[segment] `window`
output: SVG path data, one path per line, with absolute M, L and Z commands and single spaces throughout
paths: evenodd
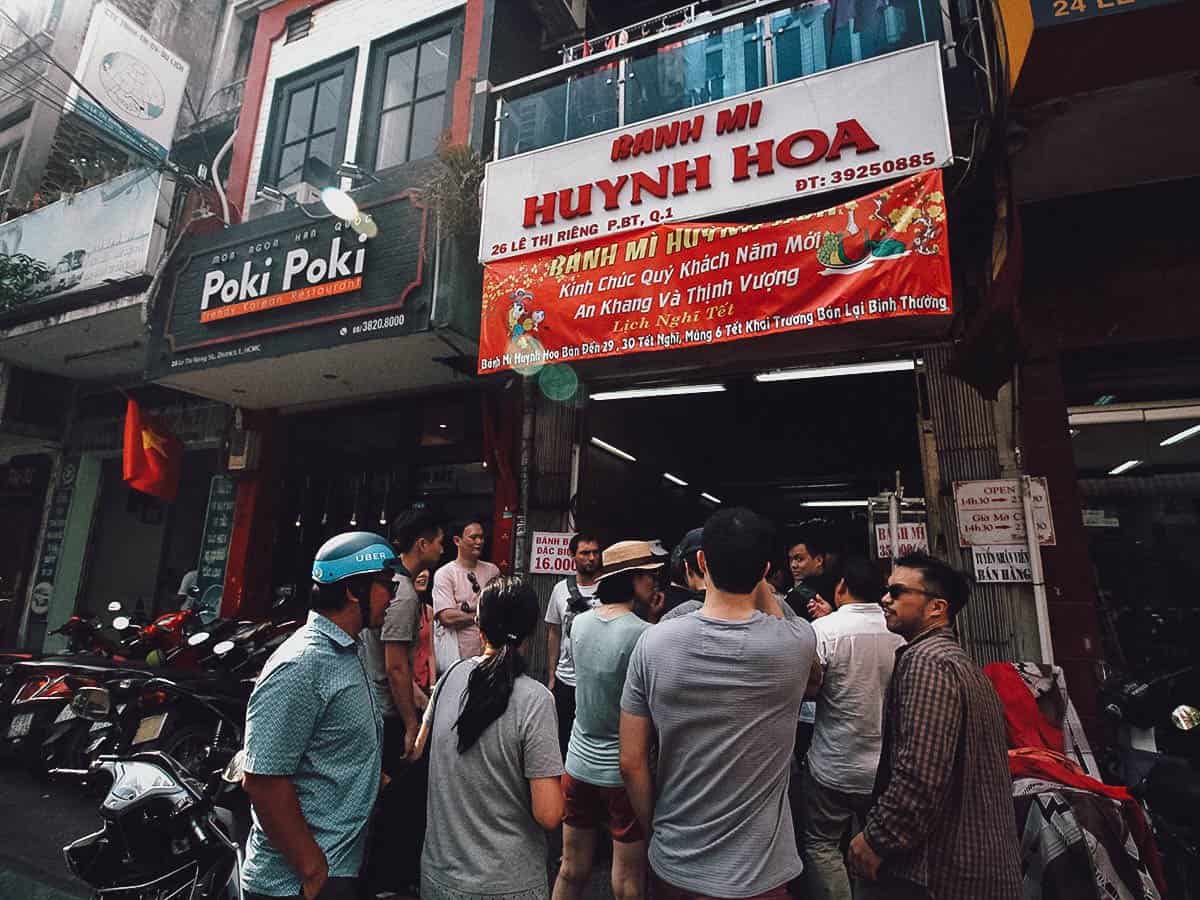
M 35 36 L 47 27 L 56 4 L 42 0 L 6 0 L 2 5 L 6 15 L 0 15 L 0 53 L 4 53 L 22 45 L 26 41 L 25 34 Z
M 8 196 L 13 184 L 21 144 L 19 142 L 0 149 L 0 213 L 2 213 L 7 202 Z
M 440 33 L 430 30 L 415 34 L 410 32 L 379 45 L 373 53 L 364 121 L 364 156 L 376 171 L 433 154 L 446 125 L 446 98 L 449 82 L 457 67 L 457 51 L 451 30 L 446 26 Z
M 355 59 L 352 55 L 292 76 L 277 83 L 267 138 L 268 151 L 264 159 L 262 182 L 285 190 L 303 181 L 319 186 L 331 184 L 330 175 L 343 160 L 350 103 L 353 90 Z

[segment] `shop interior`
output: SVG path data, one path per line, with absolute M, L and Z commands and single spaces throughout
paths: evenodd
M 660 538 L 668 547 L 721 506 L 747 506 L 767 516 L 783 533 L 817 517 L 836 525 L 849 552 L 870 553 L 867 498 L 893 489 L 898 472 L 907 497 L 924 497 L 917 424 L 917 389 L 912 358 L 873 363 L 713 378 L 673 387 L 681 393 L 632 397 L 625 391 L 593 386 L 587 413 L 587 431 L 575 512 L 578 527 L 597 530 L 604 540 L 634 537 Z
M 147 619 L 178 608 L 177 592 L 184 574 L 197 566 L 212 474 L 219 470 L 219 454 L 216 450 L 187 450 L 178 495 L 170 504 L 130 488 L 122 479 L 122 459 L 118 456 L 103 460 L 99 499 L 92 526 L 86 568 L 78 609 L 95 613 L 106 611 L 110 603 L 119 602 L 124 610 Z
M 409 400 L 392 400 L 288 417 L 285 441 L 286 471 L 273 558 L 273 585 L 277 600 L 295 596 L 297 589 L 309 583 L 312 561 L 319 546 L 331 536 L 352 529 L 386 532 L 394 516 L 420 502 L 435 510 L 447 523 L 470 517 L 490 524 L 493 514 L 494 478 L 485 460 L 483 395 L 459 392 L 423 395 Z M 447 560 L 454 555 L 453 543 L 446 540 Z M 489 559 L 491 550 L 489 532 L 484 554 Z
M 1192 662 L 1200 637 L 1200 613 L 1193 590 L 1200 576 L 1196 547 L 1200 544 L 1200 352 L 1193 343 L 1173 342 L 1088 349 L 1067 354 L 1062 362 L 1069 409 L 1069 425 L 1083 506 L 1082 512 L 1096 579 L 1108 660 L 1135 670 L 1148 666 Z

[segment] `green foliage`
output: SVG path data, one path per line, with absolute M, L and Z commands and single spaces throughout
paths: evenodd
M 13 255 L 0 254 L 0 310 L 8 310 L 31 298 L 34 294 L 35 288 L 50 277 L 51 271 L 45 264 L 23 253 L 11 254 Z

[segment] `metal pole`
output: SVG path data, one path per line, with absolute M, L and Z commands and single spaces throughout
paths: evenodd
M 532 377 L 524 377 L 522 381 L 522 422 L 519 467 L 519 498 L 515 529 L 513 574 L 524 576 L 528 574 L 529 558 L 529 531 L 528 522 L 534 450 L 535 400 L 534 382 Z
M 888 494 L 888 502 L 889 506 L 888 515 L 890 535 L 890 556 L 891 568 L 895 568 L 899 553 L 900 496 L 894 491 Z
M 1035 518 L 1033 512 L 1032 485 L 1030 476 L 1022 475 L 1019 480 L 1019 484 L 1022 502 L 1037 621 L 1040 649 L 1043 664 L 1052 665 L 1054 661 L 1049 619 L 1046 588 Z

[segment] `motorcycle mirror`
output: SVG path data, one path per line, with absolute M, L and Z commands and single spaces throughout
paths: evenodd
M 121 611 L 122 607 L 121 603 L 117 601 L 113 601 L 108 604 L 107 609 L 110 612 L 117 612 Z
M 1180 705 L 1174 709 L 1171 716 L 1172 722 L 1176 728 L 1182 731 L 1189 732 L 1200 726 L 1200 709 L 1189 705 Z
M 240 784 L 244 776 L 245 748 L 238 750 L 226 766 L 221 775 L 223 781 L 230 784 Z
M 71 709 L 80 718 L 95 722 L 108 720 L 111 707 L 111 703 L 109 691 L 103 687 L 87 686 L 81 686 L 76 691 L 71 703 Z
M 130 619 L 126 616 L 119 616 L 113 619 L 112 626 L 114 630 L 121 631 L 128 629 L 130 625 Z
M 188 646 L 197 647 L 207 642 L 211 636 L 208 632 L 200 631 L 190 635 L 187 639 Z
M 235 645 L 233 641 L 228 640 L 224 640 L 215 645 L 213 649 L 213 653 L 218 656 L 224 656 L 234 649 Z

